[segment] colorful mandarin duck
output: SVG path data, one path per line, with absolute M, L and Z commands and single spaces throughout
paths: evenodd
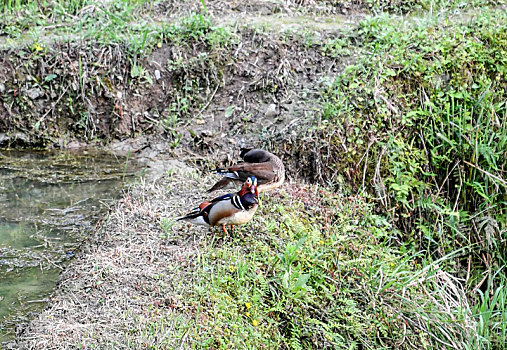
M 238 193 L 227 194 L 209 201 L 205 201 L 186 215 L 176 220 L 184 220 L 195 224 L 211 226 L 221 225 L 224 232 L 228 233 L 224 225 L 240 225 L 249 222 L 252 218 L 258 207 L 258 199 L 257 180 L 254 176 L 250 176 L 246 180 L 241 189 Z
M 240 155 L 244 161 L 226 168 L 218 168 L 213 171 L 224 176 L 224 178 L 217 182 L 208 192 L 211 192 L 223 188 L 233 181 L 244 182 L 249 176 L 255 176 L 258 180 L 258 192 L 264 192 L 278 187 L 283 184 L 285 177 L 285 170 L 284 165 L 280 158 L 269 152 L 259 149 L 242 149 Z

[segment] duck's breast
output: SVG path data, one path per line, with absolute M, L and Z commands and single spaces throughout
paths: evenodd
M 254 205 L 253 207 L 247 210 L 241 210 L 236 212 L 229 216 L 225 216 L 221 218 L 221 219 L 217 221 L 217 225 L 223 225 L 221 224 L 230 225 L 239 225 L 244 224 L 250 221 L 254 215 L 258 207 L 258 205 Z
M 223 200 L 218 202 L 214 204 L 212 208 L 210 209 L 208 218 L 211 226 L 220 225 L 219 221 L 225 218 L 235 215 L 240 210 L 235 207 L 232 203 L 230 199 L 226 199 L 228 200 Z

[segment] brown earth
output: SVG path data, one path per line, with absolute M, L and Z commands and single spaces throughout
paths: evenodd
M 169 42 L 153 48 L 136 63 L 128 56 L 128 47 L 121 45 L 103 46 L 87 42 L 55 42 L 42 51 L 15 48 L 0 51 L 0 147 L 26 147 L 73 148 L 88 145 L 108 145 L 112 150 L 135 153 L 148 158 L 165 152 L 192 160 L 200 166 L 209 159 L 231 158 L 231 154 L 242 146 L 259 146 L 278 151 L 283 157 L 295 134 L 300 133 L 316 116 L 319 93 L 324 78 L 336 75 L 353 57 L 335 58 L 325 54 L 322 45 L 325 39 L 339 37 L 350 22 L 357 22 L 359 15 L 335 15 L 336 11 L 350 13 L 359 7 L 350 2 L 350 6 L 335 6 L 333 2 L 303 2 L 285 5 L 272 1 L 243 2 L 239 1 L 221 1 L 208 3 L 208 10 L 213 22 L 229 24 L 235 28 L 233 44 L 215 49 L 202 40 L 192 40 L 179 45 Z M 168 1 L 156 4 L 154 21 L 168 21 L 203 9 L 200 1 L 182 3 Z M 134 77 L 135 66 L 142 67 L 141 72 Z M 296 163 L 287 166 L 294 175 Z M 295 155 L 292 148 L 287 157 Z

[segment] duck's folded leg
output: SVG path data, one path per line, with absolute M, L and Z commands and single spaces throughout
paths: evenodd
M 222 228 L 225 234 L 228 234 L 228 232 L 225 226 L 225 224 L 222 224 Z

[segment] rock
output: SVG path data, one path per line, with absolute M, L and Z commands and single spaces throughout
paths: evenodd
M 19 132 L 12 134 L 12 139 L 16 141 L 20 141 L 26 144 L 28 144 L 30 143 L 30 139 L 28 135 L 24 133 L 20 132 Z
M 152 147 L 149 147 L 142 149 L 139 153 L 138 157 L 141 158 L 151 159 L 155 158 L 159 153 L 160 155 L 160 151 L 150 148 Z
M 42 95 L 42 91 L 38 88 L 33 88 L 25 91 L 24 94 L 26 94 L 29 98 L 33 100 L 36 99 Z
M 278 115 L 277 108 L 276 104 L 269 104 L 264 114 L 266 118 L 273 118 L 277 116 Z
M 156 80 L 159 80 L 161 78 L 161 74 L 159 70 L 155 70 L 155 76 Z

